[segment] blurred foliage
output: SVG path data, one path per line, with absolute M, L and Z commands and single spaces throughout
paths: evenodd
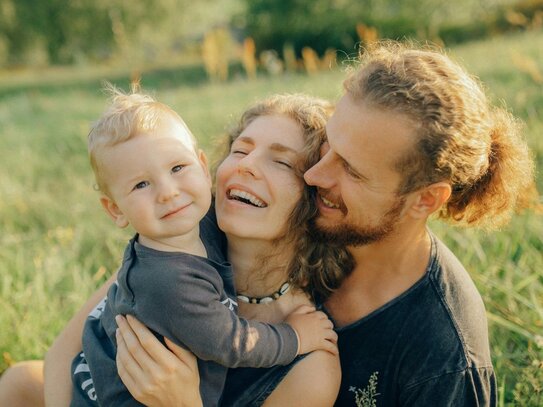
M 166 10 L 162 9 L 159 2 L 155 3 L 151 0 L 134 0 L 130 2 L 119 0 L 49 0 L 45 2 L 37 0 L 0 0 L 0 34 L 6 43 L 7 65 L 22 64 L 26 52 L 42 44 L 48 61 L 53 64 L 73 62 L 80 55 L 97 58 L 107 56 L 113 49 L 122 45 L 126 38 L 136 31 L 143 20 L 151 22 L 158 20 Z
M 438 0 L 294 0 L 287 1 L 265 0 L 202 0 L 195 2 L 182 0 L 0 0 L 0 67 L 41 66 L 52 64 L 75 64 L 82 65 L 107 62 L 122 62 L 131 64 L 201 56 L 201 41 L 212 28 L 227 27 L 239 43 L 246 37 L 254 38 L 257 56 L 262 50 L 274 50 L 281 56 L 284 49 L 292 49 L 299 59 L 303 47 L 311 47 L 321 56 L 330 48 L 340 50 L 347 55 L 355 53 L 360 42 L 356 29 L 359 24 L 376 28 L 380 38 L 402 39 L 407 37 L 451 44 L 489 36 L 506 31 L 533 28 L 543 20 L 543 0 L 457 0 L 453 2 Z
M 157 58 L 167 59 L 172 49 L 180 49 L 187 40 L 197 40 L 206 30 L 214 25 L 228 23 L 231 13 L 239 12 L 239 0 L 203 0 L 195 3 L 183 0 L 0 0 L 0 66 L 14 67 L 28 65 L 67 64 L 79 64 L 101 62 L 113 59 L 142 59 L 153 60 Z
M 543 0 L 522 0 L 518 2 L 507 0 L 459 0 L 452 2 L 429 0 L 378 1 L 374 0 L 294 0 L 287 2 L 279 2 L 272 0 L 244 0 L 246 4 L 246 13 L 238 17 L 237 24 L 244 27 L 248 36 L 254 38 L 259 51 L 266 49 L 274 49 L 279 53 L 286 44 L 291 44 L 299 56 L 303 46 L 310 46 L 322 55 L 327 48 L 335 48 L 349 54 L 356 52 L 360 40 L 356 32 L 356 24 L 362 24 L 372 27 L 376 27 L 381 38 L 401 39 L 407 37 L 451 44 L 492 35 L 510 30 L 526 28 L 539 12 L 543 13 Z

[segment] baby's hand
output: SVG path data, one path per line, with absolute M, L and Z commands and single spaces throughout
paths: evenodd
M 307 305 L 303 305 L 290 314 L 285 321 L 297 332 L 299 343 L 298 350 L 298 354 L 304 354 L 316 350 L 324 350 L 329 352 L 334 355 L 338 355 L 337 340 L 337 335 L 333 329 L 333 324 L 323 312 L 314 310 L 315 308 Z

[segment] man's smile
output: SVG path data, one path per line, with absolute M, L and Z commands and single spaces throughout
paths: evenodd
M 334 203 L 323 196 L 319 194 L 319 196 L 324 205 L 330 208 L 334 209 L 338 209 L 340 208 L 339 204 Z

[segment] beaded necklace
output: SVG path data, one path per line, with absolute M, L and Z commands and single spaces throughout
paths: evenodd
M 250 297 L 245 295 L 239 294 L 237 295 L 237 299 L 244 303 L 257 304 L 263 304 L 272 302 L 278 299 L 283 295 L 289 291 L 290 287 L 290 283 L 286 282 L 281 285 L 278 291 L 266 296 L 262 297 Z

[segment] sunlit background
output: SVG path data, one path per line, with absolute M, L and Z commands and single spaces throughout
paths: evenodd
M 339 97 L 345 68 L 365 45 L 382 38 L 412 39 L 445 47 L 450 55 L 483 81 L 493 102 L 505 106 L 525 122 L 525 134 L 539 169 L 543 166 L 543 0 L 400 0 L 220 0 L 47 0 L 0 0 L 0 373 L 16 361 L 43 357 L 50 343 L 86 298 L 117 268 L 129 231 L 116 229 L 100 209 L 86 152 L 86 137 L 90 123 L 98 117 L 108 101 L 101 89 L 105 80 L 127 89 L 132 81 L 140 80 L 143 88 L 180 113 L 210 156 L 216 140 L 250 103 L 273 93 L 303 92 L 335 100 Z M 528 211 L 516 216 L 508 227 L 492 234 L 455 228 L 433 221 L 432 228 L 462 260 L 483 295 L 488 312 L 493 360 L 498 378 L 500 405 L 543 406 L 543 220 L 540 212 Z M 543 192 L 543 178 L 538 171 L 538 190 Z

